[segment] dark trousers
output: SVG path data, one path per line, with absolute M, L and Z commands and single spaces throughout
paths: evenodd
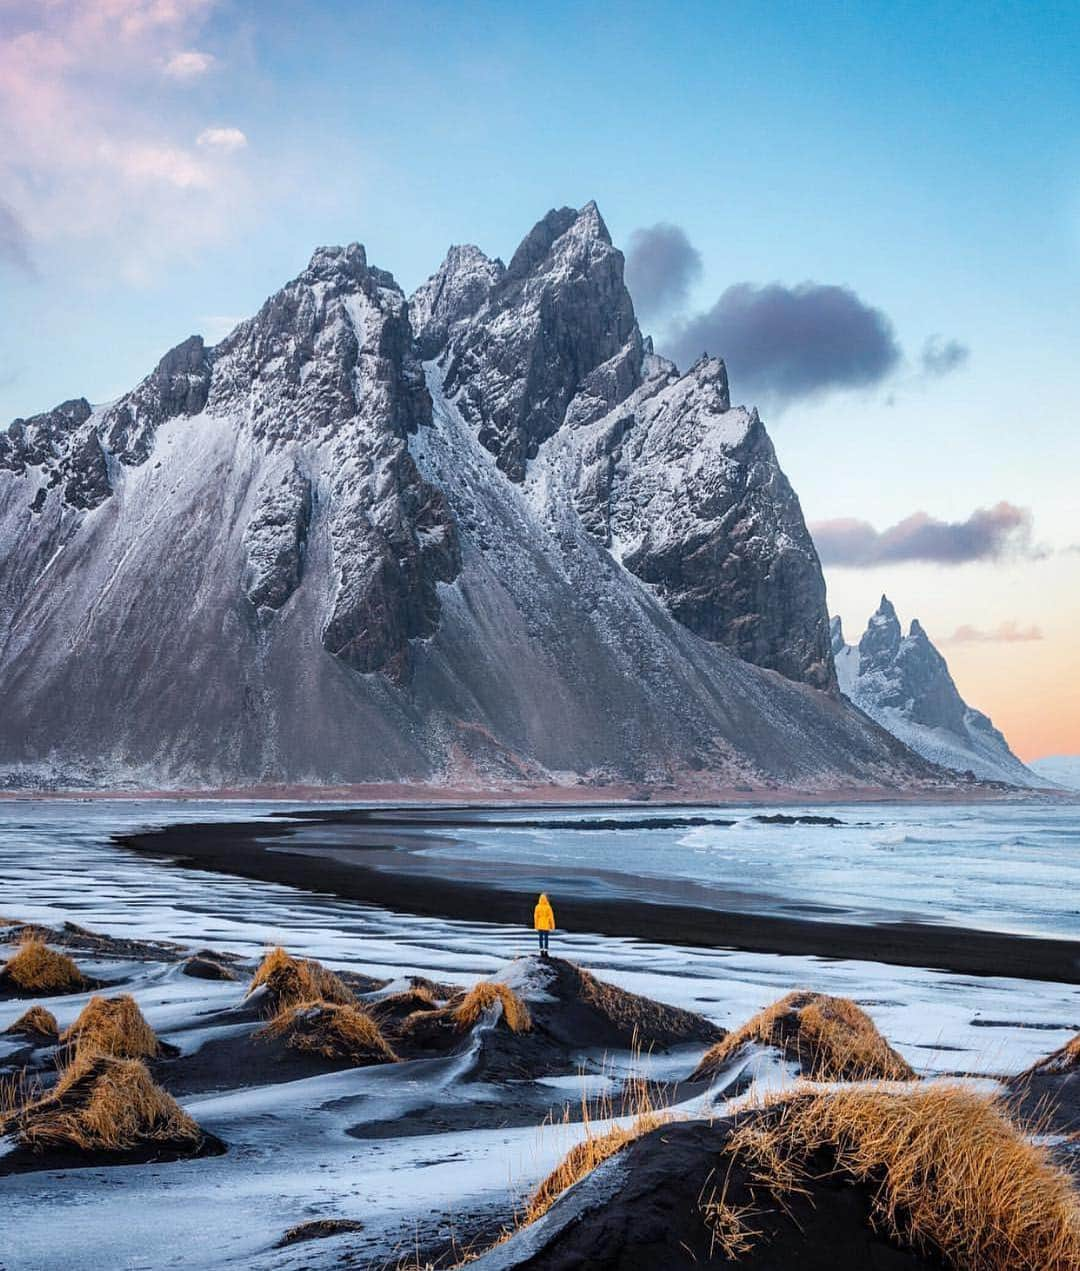
M 540 951 L 545 952 L 548 950 L 550 932 L 546 930 L 538 930 L 537 932 L 539 943 L 539 947 Z

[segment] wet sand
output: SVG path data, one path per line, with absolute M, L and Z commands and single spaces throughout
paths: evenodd
M 830 959 L 856 959 L 982 976 L 999 976 L 1080 984 L 1080 942 L 908 921 L 860 922 L 830 916 L 800 917 L 774 912 L 747 912 L 744 897 L 712 890 L 706 900 L 687 891 L 698 903 L 644 900 L 625 895 L 577 894 L 559 894 L 558 919 L 562 928 L 678 945 L 732 948 L 757 953 L 807 955 Z M 453 879 L 424 865 L 409 851 L 395 846 L 403 836 L 394 826 L 386 826 L 366 845 L 342 846 L 342 830 L 368 815 L 357 810 L 307 814 L 299 821 L 177 825 L 158 831 L 118 836 L 115 842 L 142 854 L 197 868 L 318 891 L 406 913 L 471 921 L 530 925 L 532 900 L 525 879 L 500 866 L 504 879 L 470 877 L 464 866 Z M 413 827 L 448 831 L 453 809 L 432 809 L 411 822 Z M 414 809 L 401 809 L 401 830 Z M 778 897 L 770 908 L 783 910 L 785 902 Z M 582 880 L 596 877 L 582 870 Z

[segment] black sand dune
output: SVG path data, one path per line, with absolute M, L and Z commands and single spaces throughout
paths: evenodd
M 473 1263 L 481 1271 L 518 1268 L 533 1271 L 649 1271 L 737 1266 L 748 1271 L 926 1271 L 943 1268 L 945 1263 L 897 1247 L 875 1233 L 870 1224 L 870 1201 L 863 1189 L 826 1177 L 811 1179 L 808 1195 L 786 1195 L 782 1207 L 765 1188 L 754 1186 L 744 1166 L 720 1150 L 733 1125 L 730 1121 L 673 1123 L 650 1133 L 607 1161 L 565 1194 L 545 1216 Z M 715 1192 L 734 1208 L 749 1207 L 747 1226 L 758 1235 L 733 1264 L 716 1246 L 703 1209 Z

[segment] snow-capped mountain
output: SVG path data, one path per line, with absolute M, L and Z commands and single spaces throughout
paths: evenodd
M 1029 767 L 1046 782 L 1080 791 L 1080 755 L 1056 755 L 1041 758 L 1032 762 Z
M 127 396 L 101 407 L 80 399 L 12 425 L 0 438 L 0 769 L 10 781 L 218 785 L 262 782 L 573 780 L 815 786 L 940 781 L 938 774 L 838 696 L 820 566 L 800 508 L 756 411 L 731 406 L 723 363 L 707 358 L 682 374 L 642 337 L 623 278 L 623 260 L 593 204 L 548 213 L 504 266 L 473 247 L 457 247 L 411 299 L 355 245 L 317 250 L 307 268 L 215 348 L 191 336 Z
M 917 620 L 913 620 L 905 637 L 894 607 L 884 595 L 857 646 L 845 644 L 839 616 L 831 619 L 832 647 L 840 689 L 853 702 L 912 749 L 933 762 L 961 773 L 970 772 L 979 780 L 1001 781 L 1015 785 L 1039 787 L 1046 783 L 1012 753 L 1005 738 L 986 715 L 964 703 L 952 679 L 945 660 Z

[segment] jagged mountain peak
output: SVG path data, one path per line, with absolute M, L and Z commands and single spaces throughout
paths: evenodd
M 598 418 L 631 393 L 641 381 L 644 347 L 624 278 L 622 254 L 611 245 L 610 237 L 594 203 L 578 211 L 569 207 L 548 212 L 523 239 L 507 269 L 470 321 L 450 327 L 445 349 L 438 351 L 444 371 L 443 389 L 476 430 L 482 444 L 495 455 L 497 465 L 512 481 L 521 482 L 540 445 L 562 427 L 574 399 L 582 394 L 588 405 L 573 414 L 576 426 Z
M 417 289 L 409 299 L 410 317 L 420 356 L 425 359 L 434 357 L 445 347 L 452 327 L 472 317 L 486 301 L 505 273 L 505 267 L 499 258 L 490 258 L 478 247 L 467 244 L 451 246 L 439 270 Z
M 857 646 L 844 644 L 839 618 L 833 618 L 833 652 L 841 691 L 884 727 L 925 757 L 946 767 L 987 780 L 997 780 L 1020 785 L 1039 785 L 1039 779 L 1011 751 L 1005 738 L 985 714 L 967 705 L 954 683 L 946 661 L 918 619 L 913 619 L 904 637 L 897 611 L 884 595 Z

